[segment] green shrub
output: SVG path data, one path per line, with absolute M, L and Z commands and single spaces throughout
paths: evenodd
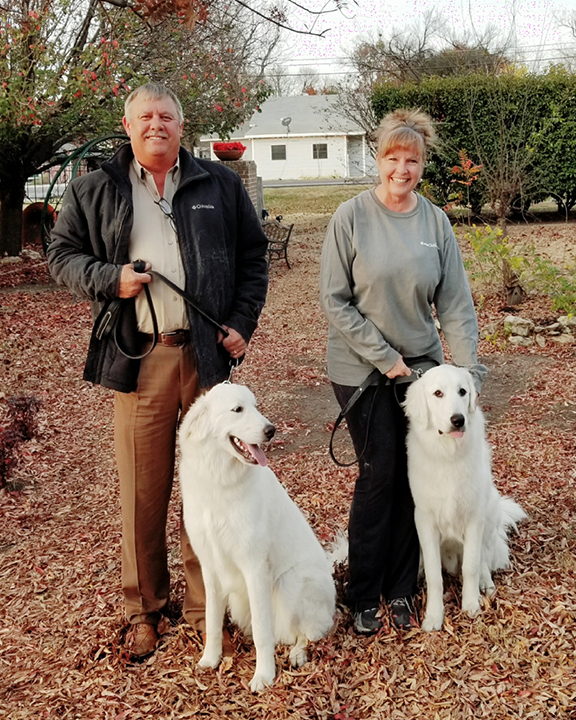
M 470 228 L 462 226 L 462 236 L 467 242 L 472 252 L 468 254 L 464 262 L 471 281 L 479 283 L 494 292 L 503 292 L 503 264 L 508 261 L 510 267 L 518 277 L 523 288 L 529 292 L 549 296 L 552 300 L 553 309 L 569 313 L 576 313 L 576 269 L 573 265 L 558 269 L 550 260 L 539 255 L 534 246 L 520 248 L 515 252 L 513 246 L 500 228 L 493 228 L 489 225 L 479 226 L 474 225 Z
M 441 206 L 447 204 L 451 190 L 451 167 L 457 163 L 459 152 L 465 150 L 472 161 L 485 166 L 470 191 L 470 203 L 475 213 L 489 200 L 494 204 L 505 202 L 510 212 L 516 206 L 526 210 L 530 203 L 552 195 L 563 208 L 571 207 L 576 200 L 576 76 L 554 68 L 545 75 L 514 74 L 497 76 L 475 75 L 428 79 L 421 82 L 396 86 L 386 84 L 375 87 L 372 100 L 378 118 L 399 107 L 418 107 L 430 114 L 437 124 L 440 144 L 437 152 L 431 154 L 424 177 Z

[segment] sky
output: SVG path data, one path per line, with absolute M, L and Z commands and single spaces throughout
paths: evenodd
M 346 48 L 351 48 L 362 38 L 380 29 L 385 37 L 392 28 L 404 29 L 435 8 L 439 10 L 455 30 L 481 33 L 487 25 L 497 26 L 504 36 L 514 32 L 512 45 L 530 65 L 539 58 L 560 59 L 562 46 L 566 46 L 571 40 L 569 33 L 559 27 L 555 19 L 576 13 L 576 0 L 407 0 L 403 2 L 396 0 L 348 0 L 347 10 L 319 16 L 314 26 L 314 31 L 327 30 L 323 38 L 292 34 L 289 39 L 289 51 L 282 63 L 289 73 L 296 72 L 300 66 L 312 66 L 320 73 L 331 73 L 343 67 L 338 61 L 346 56 Z M 310 26 L 313 17 L 295 8 L 292 23 Z M 330 4 L 332 0 L 299 0 L 300 4 L 317 9 Z

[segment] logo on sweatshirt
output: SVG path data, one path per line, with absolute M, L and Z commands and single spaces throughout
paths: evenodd
M 421 243 L 420 244 L 424 246 L 434 248 L 438 248 L 438 245 L 435 243 L 428 243 L 421 241 Z
M 191 208 L 192 210 L 205 209 L 215 209 L 213 205 L 207 204 L 199 204 L 195 205 L 192 205 Z

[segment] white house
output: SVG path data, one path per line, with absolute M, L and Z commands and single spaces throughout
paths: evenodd
M 242 159 L 256 161 L 257 172 L 263 181 L 329 178 L 354 178 L 376 175 L 375 163 L 368 146 L 364 132 L 360 126 L 338 113 L 338 95 L 303 95 L 291 97 L 274 97 L 267 100 L 256 113 L 232 135 L 231 140 L 242 142 L 247 148 Z M 205 156 L 216 159 L 212 149 L 213 143 L 220 141 L 215 136 L 201 137 L 200 150 L 205 150 Z

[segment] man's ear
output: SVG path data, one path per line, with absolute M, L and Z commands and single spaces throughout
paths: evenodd
M 126 116 L 124 116 L 122 120 L 122 123 L 126 133 L 130 138 L 130 124 Z

